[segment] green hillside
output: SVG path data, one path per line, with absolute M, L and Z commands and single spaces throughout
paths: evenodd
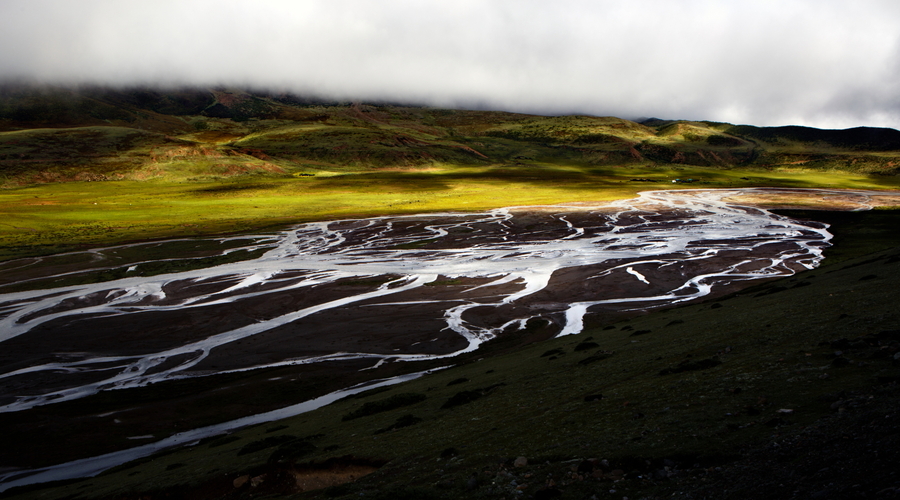
M 143 239 L 252 230 L 298 222 L 356 216 L 448 210 L 478 210 L 502 206 L 627 198 L 642 190 L 672 187 L 673 181 L 701 187 L 771 186 L 894 189 L 900 185 L 897 131 L 886 129 L 821 130 L 801 127 L 760 128 L 709 122 L 650 120 L 640 123 L 613 117 L 571 116 L 550 117 L 503 112 L 438 109 L 387 104 L 342 103 L 285 95 L 229 89 L 138 89 L 27 87 L 0 85 L 0 214 L 0 259 L 59 252 L 69 248 Z
M 51 180 L 79 180 L 75 177 L 42 177 L 37 173 L 64 169 L 51 163 L 69 161 L 64 168 L 91 171 L 96 158 L 99 179 L 198 179 L 196 175 L 218 178 L 255 174 L 281 175 L 403 168 L 421 169 L 460 166 L 495 166 L 516 163 L 552 162 L 587 168 L 591 166 L 710 166 L 727 168 L 836 170 L 892 176 L 899 172 L 900 132 L 890 129 L 860 128 L 845 130 L 822 130 L 804 127 L 756 127 L 707 122 L 648 120 L 643 124 L 612 117 L 571 116 L 549 117 L 498 112 L 463 111 L 374 104 L 328 103 L 227 89 L 154 91 L 146 90 L 5 88 L 0 93 L 0 131 L 5 131 L 0 154 L 7 187 Z M 118 136 L 122 126 L 147 136 L 139 145 Z M 102 169 L 102 164 L 120 156 L 127 165 L 111 172 Z M 90 132 L 109 136 L 100 141 L 85 140 Z M 194 178 L 186 177 L 184 163 L 191 163 Z M 81 144 L 77 150 L 63 149 L 66 142 Z M 109 132 L 99 132 L 98 126 L 117 127 Z M 48 137 L 45 128 L 63 129 Z

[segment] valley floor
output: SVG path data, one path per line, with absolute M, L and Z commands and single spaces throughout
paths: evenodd
M 686 498 L 841 497 L 895 493 L 898 485 L 889 468 L 895 458 L 890 445 L 896 437 L 896 389 L 900 323 L 894 284 L 900 279 L 896 214 L 890 210 L 865 212 L 791 212 L 828 221 L 837 236 L 823 267 L 711 301 L 587 328 L 587 332 L 503 352 L 500 344 L 478 355 L 461 358 L 457 366 L 382 392 L 364 393 L 302 416 L 245 430 L 177 452 L 157 455 L 60 489 L 9 490 L 8 495 L 24 498 L 57 498 L 77 490 L 87 497 L 119 497 L 135 490 L 142 496 L 201 498 L 296 494 L 303 486 L 304 471 L 352 467 L 378 469 L 355 482 L 304 494 L 326 498 L 495 498 L 528 496 L 536 498 L 662 498 L 676 494 Z

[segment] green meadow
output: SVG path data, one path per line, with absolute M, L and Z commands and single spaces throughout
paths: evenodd
M 382 215 L 447 211 L 474 211 L 507 206 L 593 201 L 599 202 L 633 197 L 641 190 L 695 187 L 711 188 L 764 186 L 881 189 L 897 187 L 894 180 L 842 172 L 762 172 L 704 167 L 642 167 L 602 168 L 543 164 L 511 167 L 456 167 L 432 168 L 426 172 L 370 172 L 308 177 L 260 177 L 186 182 L 163 180 L 50 183 L 0 190 L 0 258 L 46 254 L 86 245 L 102 245 L 139 240 L 258 231 L 301 222 Z M 672 184 L 676 178 L 695 179 L 691 184 Z

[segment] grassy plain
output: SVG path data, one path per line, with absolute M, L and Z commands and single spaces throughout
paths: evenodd
M 175 182 L 163 180 L 54 183 L 0 190 L 0 259 L 52 253 L 86 245 L 103 245 L 135 240 L 242 232 L 302 222 L 364 216 L 445 211 L 475 211 L 506 206 L 613 200 L 632 197 L 641 190 L 673 188 L 673 178 L 694 178 L 699 182 L 676 187 L 731 187 L 766 186 L 877 189 L 896 187 L 894 178 L 878 178 L 842 172 L 776 172 L 763 175 L 759 172 L 698 167 L 654 167 L 597 168 L 551 165 L 535 165 L 518 167 L 457 167 L 433 168 L 426 172 L 371 172 L 320 177 L 268 177 L 222 181 Z M 636 183 L 633 178 L 648 179 Z

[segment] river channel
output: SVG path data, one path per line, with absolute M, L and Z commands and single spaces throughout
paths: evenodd
M 609 203 L 503 208 L 480 213 L 438 213 L 307 223 L 273 234 L 209 239 L 222 245 L 220 253 L 255 251 L 256 258 L 198 269 L 141 277 L 141 266 L 178 256 L 131 261 L 124 277 L 100 282 L 0 294 L 0 413 L 19 412 L 112 391 L 171 381 L 284 367 L 354 361 L 354 370 L 372 370 L 391 363 L 452 358 L 501 336 L 553 337 L 574 334 L 612 318 L 724 294 L 753 280 L 785 276 L 818 266 L 831 237 L 825 224 L 790 219 L 759 208 L 759 201 L 804 198 L 813 206 L 821 202 L 849 209 L 869 209 L 884 192 L 758 189 L 724 190 L 693 189 L 643 192 L 637 198 Z M 152 253 L 159 241 L 82 252 L 96 270 L 120 251 Z M 4 263 L 5 274 L 41 267 L 41 258 Z M 41 279 L 66 278 L 81 272 L 59 265 L 42 272 Z

